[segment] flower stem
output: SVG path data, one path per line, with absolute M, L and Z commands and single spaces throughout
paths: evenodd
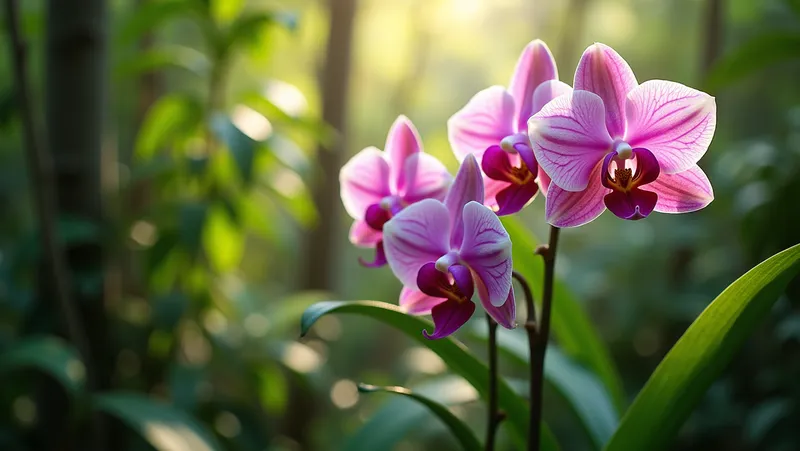
M 538 329 L 535 306 L 532 291 L 529 284 L 522 274 L 515 271 L 512 274 L 513 278 L 517 280 L 523 291 L 528 317 L 524 325 L 528 336 L 529 346 L 531 350 L 531 363 L 533 360 L 534 350 L 538 341 Z M 539 437 L 539 421 L 532 413 L 529 418 L 529 450 L 538 449 Z M 537 373 L 535 365 L 529 365 L 530 370 L 529 381 L 529 392 L 531 395 L 537 391 L 537 387 L 542 384 L 539 381 L 541 374 Z M 533 401 L 531 401 L 531 412 L 533 412 Z
M 543 257 L 544 263 L 544 277 L 541 318 L 538 323 L 533 324 L 536 333 L 532 333 L 528 323 L 531 323 L 531 315 L 526 326 L 529 332 L 530 362 L 531 375 L 530 388 L 531 412 L 528 450 L 533 451 L 538 451 L 540 447 L 541 424 L 542 418 L 542 393 L 544 373 L 544 364 L 547 345 L 549 338 L 550 320 L 553 292 L 555 259 L 560 229 L 556 227 L 551 227 L 548 245 L 539 246 L 535 252 Z
M 498 403 L 497 388 L 499 373 L 497 365 L 497 342 L 496 340 L 498 324 L 488 314 L 486 315 L 489 331 L 489 339 L 488 343 L 489 347 L 489 399 L 487 429 L 485 448 L 486 451 L 493 451 L 495 442 L 496 433 L 499 425 L 505 416 L 498 408 Z

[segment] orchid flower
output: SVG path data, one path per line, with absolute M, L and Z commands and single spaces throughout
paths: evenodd
M 528 131 L 536 158 L 552 180 L 546 202 L 546 218 L 550 224 L 560 227 L 574 227 L 593 221 L 607 208 L 620 218 L 636 220 L 646 217 L 653 211 L 668 213 L 685 213 L 701 209 L 713 201 L 713 191 L 707 176 L 696 164 L 706 151 L 712 139 L 716 123 L 716 107 L 714 98 L 707 94 L 674 82 L 653 80 L 639 84 L 627 62 L 611 48 L 599 43 L 591 46 L 585 51 L 576 69 L 573 92 L 558 97 L 545 106 L 528 121 Z
M 508 90 L 501 86 L 493 86 L 479 92 L 459 111 L 448 120 L 448 132 L 450 143 L 459 161 L 471 153 L 480 160 L 485 177 L 485 204 L 501 215 L 514 214 L 531 202 L 539 189 L 546 195 L 549 182 L 547 174 L 538 167 L 527 134 L 527 122 L 529 117 L 552 99 L 571 90 L 569 86 L 559 81 L 555 60 L 544 42 L 536 40 L 526 46 L 517 63 Z
M 407 117 L 399 115 L 389 131 L 384 153 L 374 147 L 365 148 L 344 165 L 340 172 L 340 185 L 342 202 L 349 215 L 355 219 L 349 234 L 350 241 L 357 246 L 377 249 L 373 262 L 368 263 L 361 259 L 362 266 L 381 267 L 387 262 L 383 251 L 382 232 L 385 223 L 407 206 L 424 199 L 430 198 L 440 200 L 444 198 L 453 179 L 443 164 L 434 157 L 422 151 L 422 145 L 415 127 Z
M 515 328 L 515 302 L 512 283 L 511 241 L 499 218 L 488 208 L 483 205 L 484 189 L 480 168 L 474 156 L 468 154 L 462 163 L 451 188 L 443 202 L 432 199 L 423 200 L 404 209 L 384 225 L 383 242 L 389 266 L 405 287 L 401 294 L 400 304 L 410 313 L 422 314 L 431 312 L 435 327 L 434 333 L 422 332 L 426 338 L 435 339 L 446 337 L 456 331 L 472 316 L 476 307 L 471 299 L 476 290 L 484 308 L 498 323 L 507 328 Z

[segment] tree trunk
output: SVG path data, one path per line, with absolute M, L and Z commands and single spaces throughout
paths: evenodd
M 719 56 L 722 48 L 723 28 L 723 13 L 724 11 L 723 0 L 708 0 L 706 7 L 703 30 L 705 31 L 704 36 L 704 47 L 702 53 L 702 59 L 700 67 L 702 77 L 706 77 Z
M 338 138 L 330 147 L 320 146 L 317 153 L 319 165 L 319 177 L 313 188 L 313 197 L 319 212 L 319 221 L 316 227 L 310 234 L 306 256 L 305 287 L 309 289 L 329 289 L 333 286 L 331 267 L 334 248 L 338 231 L 340 206 L 338 176 L 341 165 L 341 154 L 346 146 L 346 116 L 351 60 L 351 43 L 356 4 L 355 0 L 329 0 L 330 26 L 325 65 L 321 83 L 323 120 L 339 132 Z
M 47 27 L 45 72 L 45 120 L 48 137 L 48 149 L 54 161 L 59 218 L 90 224 L 102 231 L 101 152 L 103 137 L 106 95 L 106 47 L 107 37 L 105 0 L 46 0 Z M 72 297 L 78 307 L 88 336 L 91 367 L 88 372 L 89 390 L 109 390 L 114 362 L 113 348 L 108 335 L 103 296 L 103 250 L 100 236 L 85 237 L 66 243 L 66 259 L 72 275 Z M 94 437 L 101 448 L 107 443 L 103 437 Z

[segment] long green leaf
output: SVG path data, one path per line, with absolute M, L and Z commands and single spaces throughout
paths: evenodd
M 549 346 L 546 354 L 545 367 L 545 380 L 567 403 L 577 417 L 597 449 L 601 449 L 612 435 L 617 427 L 619 419 L 610 396 L 596 375 L 578 364 L 554 346 Z M 525 368 L 529 366 L 529 353 L 527 337 L 522 332 L 499 329 L 497 339 L 498 346 L 502 354 L 511 361 Z M 488 328 L 483 324 L 473 330 L 473 336 L 485 344 L 488 338 Z
M 348 438 L 341 451 L 369 451 L 395 449 L 399 443 L 409 436 L 412 432 L 421 428 L 430 421 L 431 412 L 423 406 L 406 397 L 395 397 L 382 405 L 353 435 Z M 451 407 L 473 402 L 478 400 L 478 393 L 471 385 L 462 378 L 452 375 L 448 375 L 427 381 L 414 387 L 414 391 L 427 397 L 442 405 Z
M 136 393 L 128 393 L 119 392 L 99 394 L 93 397 L 93 407 L 118 418 L 138 433 L 154 448 L 159 451 L 221 451 L 222 449 L 212 434 L 200 423 L 183 411 L 164 403 L 156 401 Z
M 334 313 L 353 314 L 371 317 L 396 328 L 430 349 L 442 358 L 453 372 L 463 377 L 485 398 L 488 394 L 489 380 L 488 368 L 466 349 L 463 344 L 451 338 L 435 340 L 426 340 L 422 334 L 422 329 L 431 329 L 432 324 L 426 320 L 403 313 L 396 305 L 373 301 L 355 301 L 351 302 L 330 301 L 314 304 L 305 311 L 301 319 L 301 334 L 304 335 L 319 318 L 327 314 Z M 498 386 L 499 407 L 508 414 L 508 420 L 520 444 L 527 433 L 527 426 L 529 415 L 528 407 L 525 401 L 515 394 L 513 390 L 504 380 L 500 379 Z M 554 437 L 547 427 L 543 424 L 542 450 L 557 450 L 558 446 Z
M 201 123 L 203 112 L 202 107 L 195 99 L 179 94 L 170 94 L 160 98 L 150 107 L 137 137 L 135 145 L 135 156 L 142 163 L 155 157 L 159 149 L 167 146 L 175 140 L 186 135 Z
M 206 76 L 210 71 L 211 63 L 206 55 L 190 47 L 175 45 L 162 45 L 156 48 L 140 53 L 134 58 L 126 58 L 115 65 L 114 74 L 115 78 L 134 77 L 146 73 L 154 72 L 170 68 L 176 68 L 183 69 L 198 76 Z
M 771 257 L 746 273 L 725 289 L 698 317 L 661 362 L 624 416 L 618 429 L 607 446 L 607 451 L 628 450 L 654 450 L 666 448 L 706 391 L 766 315 L 786 286 L 800 271 L 800 245 L 796 245 Z
M 750 74 L 782 61 L 800 59 L 800 33 L 794 32 L 775 32 L 755 37 L 721 58 L 713 67 L 708 76 L 706 83 L 709 90 L 714 90 L 732 83 Z
M 116 38 L 120 44 L 126 44 L 134 42 L 144 34 L 174 19 L 187 18 L 198 20 L 200 18 L 210 22 L 207 8 L 203 6 L 201 1 L 193 0 L 165 0 L 147 2 L 137 7 L 125 18 Z
M 618 413 L 624 409 L 625 399 L 621 381 L 609 353 L 589 319 L 578 302 L 564 283 L 556 279 L 551 316 L 552 331 L 561 348 L 565 353 L 597 374 L 610 394 Z M 524 275 L 534 291 L 536 301 L 540 303 L 544 268 L 541 258 L 533 253 L 539 242 L 516 218 L 507 216 L 501 219 L 511 237 L 514 266 L 517 271 Z
M 73 395 L 83 391 L 85 384 L 85 368 L 77 351 L 69 344 L 60 338 L 52 337 L 31 337 L 16 343 L 9 349 L 5 350 L 0 356 L 0 373 L 27 368 L 34 368 L 46 373 L 58 381 Z
M 410 398 L 422 404 L 426 407 L 442 421 L 449 429 L 462 446 L 465 451 L 480 451 L 481 445 L 470 428 L 444 406 L 428 398 L 403 387 L 382 387 L 365 384 L 359 384 L 359 391 L 363 393 L 384 392 L 396 394 Z

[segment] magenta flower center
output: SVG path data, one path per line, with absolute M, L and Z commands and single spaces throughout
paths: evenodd
M 617 144 L 616 149 L 605 157 L 601 174 L 603 186 L 612 190 L 609 194 L 604 195 L 604 202 L 607 208 L 620 218 L 633 220 L 645 218 L 653 211 L 658 200 L 658 194 L 639 188 L 655 181 L 660 173 L 660 166 L 654 155 L 649 150 L 642 148 L 632 149 L 623 142 L 621 146 Z
M 383 225 L 399 212 L 406 206 L 405 202 L 397 196 L 386 196 L 378 203 L 370 205 L 365 213 L 365 222 L 373 229 L 379 231 L 383 231 Z

